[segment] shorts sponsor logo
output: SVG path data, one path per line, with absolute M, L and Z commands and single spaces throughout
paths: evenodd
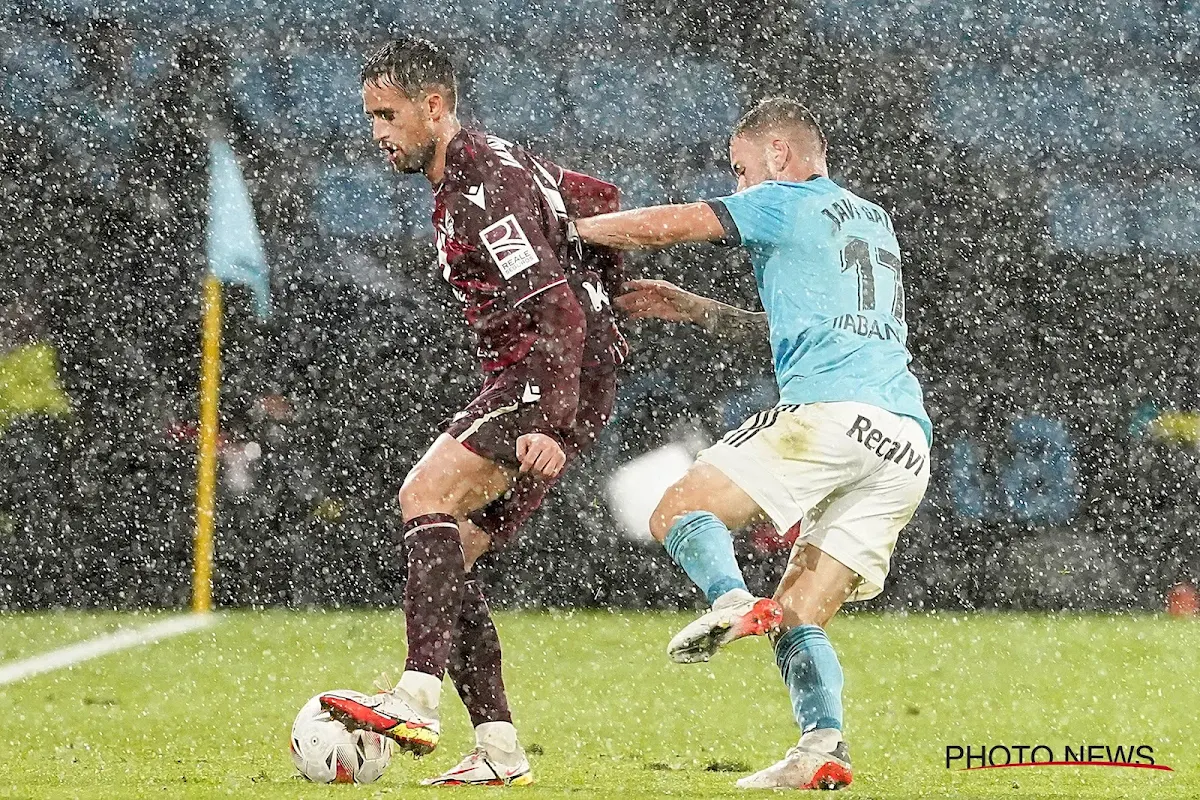
M 539 402 L 541 395 L 541 391 L 539 386 L 534 384 L 526 383 L 521 400 L 522 403 L 531 404 Z
M 481 231 L 481 239 L 504 279 L 508 280 L 539 261 L 537 254 L 515 216 L 512 213 Z
M 861 443 L 879 457 L 897 464 L 919 475 L 925 464 L 926 456 L 917 452 L 910 441 L 893 440 L 874 427 L 872 420 L 862 415 L 857 415 L 856 420 L 845 435 Z

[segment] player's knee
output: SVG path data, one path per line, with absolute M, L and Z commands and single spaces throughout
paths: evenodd
M 402 514 L 405 518 L 413 516 L 409 511 L 419 505 L 418 496 L 418 491 L 412 483 L 412 473 L 410 472 L 399 490 L 397 498 Z
M 405 519 L 431 513 L 453 513 L 453 509 L 449 508 L 443 492 L 429 476 L 428 471 L 419 466 L 409 472 L 399 491 L 398 498 L 402 513 Z
M 673 522 L 662 517 L 657 509 L 656 509 L 651 516 L 649 523 L 649 527 L 652 537 L 660 543 L 664 542 L 667 535 Z
M 652 536 L 660 542 L 664 542 L 671 529 L 680 519 L 693 512 L 703 510 L 702 504 L 696 500 L 694 491 L 690 491 L 685 478 L 667 488 L 651 516 L 650 527 Z
M 838 607 L 827 598 L 807 592 L 799 595 L 792 593 L 776 598 L 783 610 L 783 628 L 787 629 L 803 626 L 814 626 L 825 628 Z
M 687 503 L 681 503 L 678 494 L 669 490 L 660 501 L 652 514 L 649 525 L 652 536 L 659 542 L 664 542 L 672 527 L 682 518 L 696 509 L 688 507 Z
M 473 524 L 468 523 L 462 525 L 460 529 L 462 545 L 464 556 L 465 571 L 470 572 L 475 562 L 490 549 L 490 536 L 479 529 Z

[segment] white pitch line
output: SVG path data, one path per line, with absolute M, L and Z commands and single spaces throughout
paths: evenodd
M 15 682 L 31 676 L 74 665 L 93 658 L 121 650 L 154 642 L 166 638 L 197 630 L 213 624 L 214 618 L 212 614 L 192 614 L 167 619 L 137 628 L 122 630 L 0 666 L 0 686 Z

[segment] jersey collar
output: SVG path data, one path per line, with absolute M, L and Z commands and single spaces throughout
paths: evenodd
M 445 162 L 442 181 L 436 186 L 432 188 L 434 192 L 440 191 L 447 181 L 453 168 L 456 172 L 468 151 L 468 131 L 466 127 L 460 127 L 460 129 L 447 144 L 445 156 Z

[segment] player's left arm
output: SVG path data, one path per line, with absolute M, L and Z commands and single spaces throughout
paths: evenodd
M 765 312 L 753 312 L 690 292 L 667 281 L 647 279 L 636 279 L 624 283 L 624 291 L 614 302 L 630 319 L 654 318 L 666 321 L 695 323 L 714 335 L 726 338 L 765 341 L 770 334 Z
M 721 242 L 727 237 L 725 227 L 709 203 L 698 203 L 652 206 L 580 219 L 574 222 L 577 233 L 583 241 L 591 244 L 625 250 L 660 248 L 683 242 Z

